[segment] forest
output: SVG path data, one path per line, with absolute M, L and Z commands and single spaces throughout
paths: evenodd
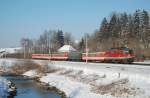
M 150 19 L 149 13 L 145 10 L 136 10 L 135 12 L 131 14 L 126 12 L 122 13 L 113 12 L 109 17 L 104 17 L 99 27 L 95 31 L 90 33 L 91 34 L 86 34 L 82 36 L 80 40 L 76 41 L 71 32 L 64 32 L 61 30 L 53 30 L 45 31 L 36 39 L 22 38 L 20 42 L 27 54 L 38 53 L 44 53 L 57 52 L 58 48 L 59 48 L 65 44 L 67 44 L 71 45 L 81 52 L 85 52 L 85 41 L 87 37 L 87 44 L 89 52 L 96 52 L 106 50 L 111 48 L 120 47 L 128 47 L 133 49 L 136 55 L 143 53 L 147 58 L 150 58 Z

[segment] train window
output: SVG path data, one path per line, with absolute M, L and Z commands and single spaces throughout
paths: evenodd
M 129 54 L 133 54 L 133 50 L 129 50 Z
M 129 51 L 124 51 L 124 54 L 129 54 Z
M 119 54 L 123 54 L 123 51 L 121 50 L 120 49 Z
M 110 52 L 113 54 L 116 54 L 117 52 L 118 51 L 114 50 Z

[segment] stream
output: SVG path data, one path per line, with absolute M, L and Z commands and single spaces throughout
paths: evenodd
M 13 97 L 16 98 L 61 98 L 58 94 L 48 91 L 40 86 L 40 85 L 33 80 L 28 79 L 21 76 L 2 76 L 11 81 L 16 85 L 17 89 L 17 96 Z

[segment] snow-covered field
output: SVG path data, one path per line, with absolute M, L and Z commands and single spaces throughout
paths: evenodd
M 70 62 L 60 61 L 50 62 L 49 60 L 49 66 L 52 68 L 59 69 L 52 73 L 48 73 L 45 77 L 44 75 L 40 80 L 43 82 L 49 83 L 49 85 L 54 86 L 65 92 L 68 97 L 71 98 L 150 98 L 150 67 L 148 66 L 142 66 L 123 64 L 116 64 L 96 63 Z M 44 62 L 37 61 L 36 62 L 40 63 Z
M 0 48 L 0 52 L 4 52 L 12 54 L 10 53 L 16 53 L 20 51 L 21 51 L 22 47 L 17 47 L 15 48 Z
M 32 60 L 35 62 L 44 66 L 48 64 L 48 66 L 51 71 L 40 77 L 40 81 L 46 83 L 48 83 L 50 86 L 54 86 L 63 91 L 66 93 L 67 97 L 72 98 L 150 98 L 150 67 L 148 66 L 133 65 L 125 64 L 117 64 L 97 63 L 92 63 L 76 62 L 56 61 L 50 62 L 52 61 L 36 60 Z M 40 74 L 35 70 L 31 70 L 23 74 L 30 77 L 38 76 L 36 75 Z M 150 64 L 149 60 L 146 63 Z
M 136 64 L 145 64 L 150 65 L 150 60 L 146 60 L 143 62 L 133 62 Z

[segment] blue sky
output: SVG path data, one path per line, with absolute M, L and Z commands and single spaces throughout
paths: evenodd
M 94 31 L 95 30 L 99 28 L 101 22 L 104 17 L 109 17 L 111 13 L 115 11 L 118 12 L 123 12 L 132 13 L 137 9 L 144 9 L 150 12 L 150 0 L 0 0 L 0 35 L 1 33 L 0 40 L 0 47 L 15 47 L 20 45 L 19 40 L 23 37 L 34 38 L 38 38 L 40 34 L 46 30 L 57 30 L 59 29 L 64 31 L 65 32 L 71 32 L 73 36 L 77 39 L 82 38 L 80 37 L 86 33 L 93 33 Z

